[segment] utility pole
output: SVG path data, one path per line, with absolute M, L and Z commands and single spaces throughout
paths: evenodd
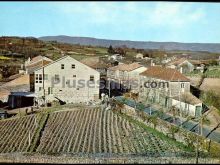
M 44 106 L 46 105 L 45 94 L 44 80 L 44 72 L 43 59 L 42 60 L 42 69 L 43 75 L 42 75 L 43 89 L 43 94 Z
M 181 99 L 181 90 L 180 92 L 181 88 L 181 84 L 178 78 L 179 88 L 179 99 L 180 113 L 180 126 L 182 129 L 182 112 Z
M 198 130 L 197 141 L 196 154 L 196 164 L 198 164 L 199 154 L 199 135 L 202 135 L 202 123 L 203 117 L 201 116 L 199 120 L 198 126 Z
M 109 98 L 110 96 L 111 88 L 110 90 L 111 86 L 111 81 L 109 77 L 108 82 L 109 94 Z

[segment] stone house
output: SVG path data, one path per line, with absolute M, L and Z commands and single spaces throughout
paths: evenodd
M 80 61 L 82 63 L 98 71 L 99 73 L 100 71 L 100 76 L 102 77 L 106 77 L 107 75 L 107 69 L 110 65 L 105 62 L 104 60 L 100 59 L 100 57 L 88 57 L 90 58 L 85 58 Z
M 121 54 L 112 54 L 114 55 L 110 55 L 108 58 L 108 60 L 112 60 L 116 61 L 121 60 L 124 58 Z
M 187 96 L 186 94 L 190 93 L 190 80 L 178 71 L 174 69 L 169 68 L 165 68 L 158 66 L 153 66 L 149 68 L 145 71 L 141 73 L 140 74 L 140 80 L 139 85 L 140 83 L 139 92 L 139 100 L 143 102 L 146 101 L 157 103 L 165 107 L 170 108 L 174 106 L 177 108 L 179 108 L 177 104 L 175 104 L 179 101 L 176 99 L 182 96 L 182 95 Z M 202 105 L 193 102 L 189 102 L 189 97 L 188 100 L 184 102 L 184 101 L 185 100 L 181 99 L 181 105 L 186 104 L 187 109 L 189 106 L 189 111 L 187 111 L 189 115 L 193 115 L 198 114 L 202 111 Z M 192 99 L 191 94 L 190 96 Z
M 33 74 L 35 70 L 43 66 L 48 64 L 53 61 L 54 60 L 52 60 L 47 57 L 39 55 L 33 58 L 31 60 L 29 56 L 28 60 L 26 60 L 24 65 L 26 73 L 29 74 Z
M 141 53 L 137 53 L 139 54 L 136 54 L 136 58 L 139 59 L 143 59 L 144 57 L 145 56 Z
M 35 76 L 35 91 L 38 103 L 43 105 L 44 101 L 49 102 L 54 101 L 54 100 L 66 103 L 76 103 L 92 101 L 99 99 L 99 87 L 100 73 L 94 69 L 76 60 L 69 56 L 65 56 L 44 66 L 38 69 L 34 72 Z
M 109 80 L 109 81 L 113 82 L 117 85 L 118 84 L 125 88 L 130 89 L 134 91 L 138 91 L 139 75 L 142 72 L 146 70 L 146 67 L 143 66 L 137 63 L 132 63 L 130 64 L 120 64 L 116 66 L 108 68 L 107 73 L 107 77 Z
M 192 72 L 194 70 L 194 66 L 190 61 L 185 58 L 182 58 L 175 60 L 168 63 L 167 64 L 166 66 L 169 68 L 175 69 L 179 71 L 180 73 L 184 73 L 183 74 Z
M 205 70 L 206 65 L 205 64 L 203 61 L 199 60 L 190 60 L 190 61 L 194 66 L 194 71 L 202 72 L 202 74 Z

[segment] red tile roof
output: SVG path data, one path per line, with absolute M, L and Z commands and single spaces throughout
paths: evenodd
M 139 74 L 143 76 L 155 78 L 163 80 L 172 81 L 190 81 L 190 80 L 178 71 L 174 69 L 168 68 L 157 66 L 152 66 L 150 67 L 145 71 Z
M 175 66 L 179 65 L 188 59 L 185 58 L 181 58 L 176 60 L 175 60 L 168 63 L 168 65 L 175 65 Z
M 44 60 L 48 61 L 52 61 L 52 60 L 44 56 L 38 55 L 40 56 L 37 56 L 33 58 L 32 58 L 30 63 L 38 62 Z
M 80 62 L 94 69 L 101 68 L 108 68 L 108 64 L 103 61 L 104 60 L 99 59 L 99 57 L 90 57 L 88 58 L 82 59 Z
M 131 71 L 141 67 L 143 66 L 137 63 L 133 63 L 131 64 L 120 64 L 116 66 L 109 68 L 109 70 L 114 70 L 127 71 Z

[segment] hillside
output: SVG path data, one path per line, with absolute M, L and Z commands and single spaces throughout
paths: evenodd
M 113 40 L 101 39 L 86 37 L 74 37 L 61 35 L 59 36 L 47 36 L 41 37 L 38 39 L 45 41 L 54 41 L 66 43 L 75 44 L 85 45 L 98 46 L 109 47 L 107 46 L 112 45 L 114 47 L 118 46 L 122 46 L 124 45 L 130 48 L 143 49 L 162 49 L 160 48 L 167 50 L 180 50 L 199 51 L 218 52 L 220 52 L 220 43 L 189 43 L 169 42 L 149 42 L 137 41 Z
M 158 133 L 148 131 L 115 113 L 108 111 L 97 109 L 86 108 L 84 109 L 78 109 L 55 112 L 50 112 L 48 116 L 47 113 L 35 115 L 31 115 L 24 117 L 0 121 L 1 134 L 0 135 L 1 142 L 0 149 L 0 153 L 15 153 L 28 152 L 44 154 L 61 154 L 65 153 L 82 154 L 121 154 L 126 155 L 133 154 L 138 155 L 145 154 L 145 156 L 163 156 L 167 154 L 175 156 L 188 151 L 183 146 L 171 139 L 170 139 L 164 135 L 163 136 Z

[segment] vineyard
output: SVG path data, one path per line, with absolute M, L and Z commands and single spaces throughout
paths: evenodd
M 24 117 L 23 117 L 19 119 L 5 120 L 7 121 L 0 121 L 0 153 L 17 152 L 27 152 L 30 145 L 29 144 L 30 140 L 31 142 L 34 136 L 33 132 L 35 132 L 37 127 L 36 126 L 35 121 L 35 117 L 33 114 L 32 116 Z
M 82 109 L 51 112 L 48 116 L 47 112 L 42 115 L 32 115 L 20 118 L 4 120 L 0 122 L 0 153 L 7 153 L 18 152 L 25 153 L 36 152 L 40 154 L 97 154 L 113 154 L 120 155 L 124 154 L 137 155 L 151 155 L 155 154 L 159 156 L 165 155 L 167 153 L 179 153 L 184 150 L 176 145 L 171 144 L 169 140 L 163 139 L 156 134 L 147 131 L 117 114 L 110 111 L 101 110 L 97 108 L 87 108 Z
M 146 132 L 141 128 L 131 123 L 118 115 L 115 114 L 111 111 L 105 111 L 98 109 L 83 109 L 83 110 L 60 112 L 52 113 L 49 118 L 44 131 L 40 144 L 37 149 L 37 152 L 44 153 L 114 153 L 121 154 L 119 153 L 136 154 L 148 154 L 155 153 L 162 154 L 166 152 L 174 153 L 180 150 L 176 147 L 170 144 L 166 141 L 162 140 L 154 134 Z

